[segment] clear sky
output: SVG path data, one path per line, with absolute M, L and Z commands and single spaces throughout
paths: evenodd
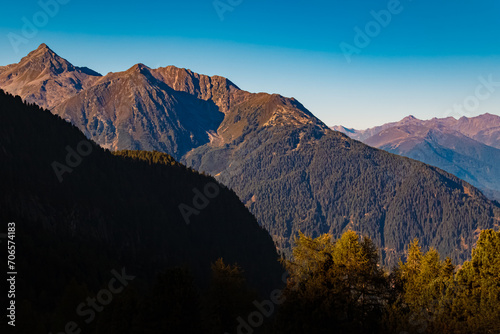
M 500 82 L 500 0 L 400 0 L 381 1 L 377 0 L 331 0 L 327 1 L 241 0 L 130 1 L 58 0 L 56 9 L 53 0 L 4 1 L 0 15 L 0 66 L 15 62 L 42 43 L 46 43 L 61 56 L 78 66 L 87 66 L 103 74 L 125 70 L 139 61 L 151 67 L 172 65 L 189 68 L 198 73 L 226 76 L 241 88 L 253 92 L 268 92 L 296 98 L 327 124 L 363 128 L 401 119 L 410 114 L 422 119 L 450 116 L 472 116 L 487 112 L 500 115 L 500 84 L 484 84 L 483 81 Z

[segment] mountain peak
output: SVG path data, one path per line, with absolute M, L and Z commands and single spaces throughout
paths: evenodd
M 145 71 L 149 73 L 149 72 L 151 69 L 147 66 L 141 63 L 139 63 L 134 65 L 125 72 L 130 73 L 140 73 L 144 74 Z
M 402 122 L 413 121 L 418 119 L 412 115 L 410 115 L 402 119 Z
M 29 53 L 25 58 L 30 59 L 41 57 L 47 57 L 47 56 L 51 58 L 59 58 L 59 56 L 51 49 L 44 43 L 42 43 L 37 49 Z
M 35 50 L 48 50 L 52 51 L 48 46 L 47 44 L 43 43 L 41 44 L 40 44 L 38 48 Z
M 63 99 L 75 94 L 91 84 L 94 79 L 101 74 L 86 68 L 79 68 L 74 66 L 69 62 L 55 53 L 47 44 L 41 43 L 37 49 L 30 52 L 27 56 L 23 57 L 19 63 L 10 65 L 1 72 L 0 77 L 0 87 L 9 92 L 20 96 L 24 99 L 31 103 L 36 103 L 45 108 L 52 108 Z
M 132 65 L 132 69 L 138 69 L 140 70 L 145 69 L 149 69 L 149 67 L 142 63 L 139 63 L 135 64 L 133 67 Z

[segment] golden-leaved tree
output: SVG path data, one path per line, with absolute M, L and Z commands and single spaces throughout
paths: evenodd
M 457 273 L 456 278 L 458 285 L 458 289 L 453 311 L 457 318 L 461 320 L 460 327 L 464 332 L 485 333 L 500 333 L 500 232 L 496 232 L 492 230 L 486 230 L 481 232 L 479 239 L 475 248 L 472 252 L 472 259 L 465 262 L 461 269 Z
M 376 331 L 383 308 L 383 299 L 386 289 L 386 280 L 383 271 L 379 268 L 377 250 L 370 238 L 360 238 L 354 231 L 348 231 L 336 242 L 332 242 L 332 235 L 325 234 L 313 239 L 299 233 L 293 253 L 293 259 L 286 262 L 286 267 L 289 273 L 288 283 L 284 292 L 285 302 L 280 309 L 276 320 L 275 327 L 275 333 L 370 333 Z

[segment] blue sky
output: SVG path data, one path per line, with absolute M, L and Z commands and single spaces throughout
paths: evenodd
M 500 114 L 500 85 L 494 87 L 487 98 L 475 99 L 477 87 L 485 80 L 500 81 L 500 1 L 496 0 L 419 0 L 363 1 L 357 0 L 341 1 L 217 0 L 218 12 L 212 0 L 160 1 L 129 1 L 59 0 L 58 8 L 49 5 L 49 15 L 43 15 L 43 4 L 56 0 L 29 1 L 3 3 L 0 15 L 0 65 L 13 63 L 43 42 L 75 65 L 87 66 L 104 74 L 124 70 L 139 62 L 152 67 L 174 65 L 205 74 L 226 76 L 243 89 L 255 92 L 263 91 L 296 98 L 328 125 L 342 124 L 350 127 L 363 128 L 401 119 L 410 114 L 422 119 L 450 116 L 472 116 L 486 112 Z M 357 51 L 346 58 L 340 45 L 349 45 Z M 23 30 L 26 21 L 35 25 L 36 32 Z M 11 46 L 13 37 L 20 38 L 16 47 Z M 356 40 L 357 31 L 364 35 Z M 373 12 L 380 16 L 378 24 Z

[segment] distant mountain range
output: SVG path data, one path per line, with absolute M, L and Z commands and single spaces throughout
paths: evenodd
M 479 188 L 489 197 L 500 201 L 500 116 L 485 114 L 471 118 L 463 117 L 457 120 L 451 117 L 442 119 L 420 120 L 411 115 L 398 122 L 390 123 L 364 130 L 349 129 L 341 126 L 332 127 L 332 129 L 342 132 L 354 139 L 359 140 L 368 145 L 424 162 L 441 168 L 453 174 Z
M 209 77 L 171 66 L 155 70 L 139 63 L 126 71 L 100 77 L 72 66 L 44 44 L 19 63 L 0 68 L 0 79 L 10 75 L 10 81 L 0 81 L 0 87 L 12 92 L 22 86 L 26 101 L 50 105 L 52 112 L 69 121 L 104 148 L 118 149 L 158 150 L 169 154 L 194 169 L 211 174 L 234 191 L 272 236 L 279 250 L 288 252 L 298 231 L 314 236 L 329 232 L 338 237 L 343 231 L 351 229 L 370 236 L 381 249 L 382 263 L 392 266 L 402 254 L 408 242 L 417 236 L 425 247 L 434 246 L 444 255 L 450 255 L 457 263 L 467 258 L 480 230 L 487 228 L 499 228 L 500 208 L 471 185 L 440 169 L 370 147 L 330 129 L 296 100 L 275 94 L 255 94 L 244 91 L 227 79 L 217 76 Z M 81 85 L 75 85 L 64 80 L 67 76 L 79 74 Z M 31 82 L 20 78 L 35 78 Z M 46 78 L 40 84 L 39 76 Z M 48 101 L 47 96 L 58 97 Z
M 500 116 L 489 114 L 480 115 L 480 116 L 470 118 L 466 117 L 462 117 L 458 120 L 452 117 L 444 118 L 434 118 L 430 120 L 420 120 L 411 115 L 398 122 L 387 123 L 383 125 L 363 130 L 358 130 L 341 126 L 333 126 L 332 129 L 345 133 L 352 138 L 363 142 L 387 129 L 408 125 L 418 125 L 433 129 L 447 131 L 454 131 L 486 145 L 500 149 Z

